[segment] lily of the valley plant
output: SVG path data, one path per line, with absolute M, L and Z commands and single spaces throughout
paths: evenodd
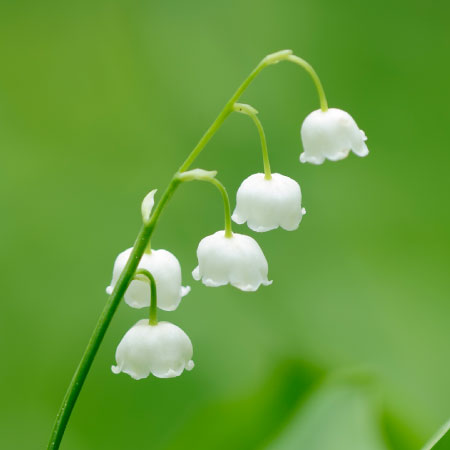
M 254 291 L 273 282 L 268 277 L 268 262 L 256 240 L 248 235 L 232 232 L 232 223 L 245 224 L 255 232 L 266 232 L 280 227 L 289 231 L 297 230 L 305 213 L 300 186 L 296 181 L 284 175 L 271 172 L 265 135 L 255 107 L 237 102 L 249 85 L 263 69 L 283 61 L 292 62 L 306 70 L 312 78 L 319 96 L 320 108 L 307 116 L 301 127 L 301 137 L 303 145 L 300 161 L 320 165 L 326 160 L 336 161 L 347 157 L 351 151 L 360 156 L 367 156 L 366 136 L 349 114 L 339 109 L 329 109 L 322 85 L 314 69 L 305 61 L 287 49 L 266 56 L 243 82 L 186 159 L 175 173 L 155 206 L 155 188 L 142 201 L 143 225 L 132 247 L 121 252 L 115 261 L 111 283 L 107 290 L 109 298 L 68 389 L 57 417 L 48 448 L 54 450 L 58 448 L 71 413 L 97 351 L 121 299 L 134 308 L 149 308 L 149 315 L 136 323 L 126 333 L 118 345 L 112 370 L 114 374 L 125 373 L 137 380 L 151 375 L 161 378 L 175 377 L 194 367 L 192 343 L 186 333 L 173 323 L 157 321 L 157 308 L 172 312 L 190 291 L 190 287 L 183 287 L 181 267 L 177 258 L 167 250 L 150 248 L 150 240 L 161 214 L 178 187 L 188 181 L 205 181 L 217 187 L 223 199 L 225 218 L 224 229 L 202 239 L 197 249 L 198 265 L 192 272 L 193 278 L 213 288 L 229 284 L 243 291 Z M 229 115 L 234 112 L 248 115 L 257 127 L 261 143 L 264 173 L 253 174 L 243 181 L 237 192 L 235 209 L 232 214 L 226 189 L 216 177 L 216 172 L 190 168 L 205 146 Z

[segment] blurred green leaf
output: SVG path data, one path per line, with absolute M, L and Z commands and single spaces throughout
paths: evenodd
M 347 450 L 351 449 L 364 450 L 387 450 L 388 448 L 381 432 L 376 393 L 373 385 L 369 380 L 349 378 L 351 379 L 330 379 L 326 381 L 313 393 L 306 403 L 301 405 L 295 416 L 280 436 L 269 446 L 267 450 L 292 450 L 296 449 L 321 450 Z
M 409 424 L 405 423 L 404 419 L 400 417 L 388 408 L 383 408 L 381 418 L 381 425 L 385 436 L 391 447 L 396 450 L 417 450 L 423 446 L 424 439 L 417 431 L 416 429 Z
M 370 374 L 363 372 L 347 372 L 325 377 L 324 372 L 299 363 L 285 362 L 264 384 L 261 388 L 239 399 L 213 404 L 195 414 L 178 432 L 174 430 L 175 439 L 163 447 L 172 450 L 190 448 L 201 449 L 249 449 L 286 450 L 302 448 L 310 450 L 416 450 L 420 446 L 418 437 L 394 415 L 381 410 L 378 392 L 378 385 Z
M 270 442 L 273 438 L 291 417 L 292 413 L 322 377 L 322 372 L 309 366 L 297 363 L 286 363 L 274 373 L 272 377 L 258 390 L 236 400 L 213 405 L 201 411 L 185 424 L 177 435 L 176 439 L 166 447 L 171 450 L 191 448 L 198 450 L 224 449 L 243 450 L 260 448 Z

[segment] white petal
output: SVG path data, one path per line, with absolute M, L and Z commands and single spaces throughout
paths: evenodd
M 358 156 L 363 157 L 368 155 L 369 151 L 365 142 L 367 138 L 365 134 L 362 130 L 359 130 L 360 134 L 358 137 L 358 135 L 354 136 L 354 139 L 352 140 L 353 144 L 353 152 L 358 155 Z
M 256 241 L 251 237 L 235 233 L 231 238 L 225 237 L 225 231 L 219 231 L 212 235 L 205 237 L 200 243 L 198 247 L 197 253 L 199 265 L 193 272 L 193 277 L 198 280 L 201 279 L 206 286 L 215 287 L 230 284 L 242 290 L 251 291 L 258 289 L 261 284 L 266 285 L 270 284 L 267 278 L 268 268 L 267 261 L 262 251 Z
M 352 151 L 359 156 L 366 156 L 369 150 L 364 142 L 367 138 L 364 133 L 360 130 L 352 117 L 344 111 L 335 108 L 331 108 L 326 111 L 317 110 L 308 115 L 302 125 L 301 130 L 304 151 L 300 156 L 300 162 L 309 162 L 313 164 L 322 164 L 325 159 L 336 161 L 345 158 Z
M 199 266 L 198 266 L 192 271 L 192 275 L 195 280 L 198 281 L 202 278 L 201 277 L 199 270 Z
M 194 367 L 195 365 L 193 360 L 190 360 L 186 365 L 185 369 L 189 371 L 191 371 Z
M 245 217 L 241 217 L 237 208 L 236 208 L 233 213 L 231 217 L 234 222 L 238 224 L 242 224 L 246 222 L 247 219 Z
M 180 294 L 182 298 L 183 297 L 187 295 L 191 291 L 191 287 L 189 286 L 181 286 L 180 290 Z
M 148 320 L 144 319 L 136 323 L 124 336 L 118 346 L 116 352 L 117 366 L 112 366 L 113 373 L 125 372 L 135 379 L 146 378 L 151 372 L 155 377 L 168 378 L 178 376 L 185 370 L 191 370 L 193 366 L 192 356 L 193 352 L 192 344 L 188 336 L 178 327 L 168 322 L 160 322 L 156 325 L 149 325 Z
M 311 155 L 313 154 L 307 155 L 306 152 L 302 152 L 304 153 L 300 154 L 300 162 L 304 163 L 308 162 L 316 165 L 320 165 L 321 164 L 325 161 L 325 157 L 317 155 Z

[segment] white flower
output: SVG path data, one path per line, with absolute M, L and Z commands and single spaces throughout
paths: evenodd
M 136 323 L 123 337 L 116 350 L 116 358 L 117 366 L 112 366 L 112 371 L 116 374 L 123 372 L 137 380 L 148 377 L 150 373 L 159 378 L 171 378 L 181 375 L 184 369 L 191 370 L 195 366 L 192 360 L 193 348 L 190 339 L 178 326 L 168 322 L 160 322 L 155 325 L 150 325 L 148 319 L 143 319 Z
M 262 172 L 251 176 L 244 180 L 238 190 L 237 195 L 236 207 L 232 217 L 233 221 L 239 224 L 247 223 L 249 228 L 258 232 L 263 232 L 278 228 L 280 226 L 289 231 L 297 229 L 301 221 L 305 211 L 301 206 L 301 192 L 299 184 L 291 178 L 276 173 L 272 174 L 272 178 L 269 181 Z
M 233 233 L 233 237 L 226 237 L 223 230 L 215 233 L 202 239 L 198 246 L 197 255 L 199 264 L 192 273 L 194 279 L 198 280 L 202 279 L 203 283 L 207 286 L 215 287 L 230 284 L 244 291 L 254 291 L 258 289 L 261 284 L 268 285 L 273 282 L 267 279 L 268 269 L 268 263 L 261 249 L 257 243 L 253 238 L 241 234 Z
M 190 292 L 190 286 L 184 287 L 181 284 L 181 268 L 176 256 L 165 250 L 162 249 L 158 250 L 152 250 L 150 254 L 144 253 L 139 264 L 138 268 L 148 270 L 153 276 L 155 280 L 157 289 L 157 305 L 161 310 L 171 311 L 177 308 L 182 298 Z M 124 295 L 125 302 L 130 306 L 134 308 L 141 308 L 150 306 L 150 286 L 148 281 L 133 280 Z M 132 247 L 119 254 L 115 261 L 111 285 L 107 289 L 107 293 L 111 293 L 121 274 L 131 254 Z
M 300 162 L 309 162 L 315 164 L 322 164 L 325 159 L 336 161 L 347 157 L 351 150 L 357 155 L 362 157 L 367 155 L 369 152 L 365 142 L 367 138 L 362 130 L 360 130 L 352 117 L 347 113 L 339 109 L 331 108 L 326 111 L 318 110 L 309 114 L 304 121 L 301 128 L 301 134 L 304 151 L 300 156 Z

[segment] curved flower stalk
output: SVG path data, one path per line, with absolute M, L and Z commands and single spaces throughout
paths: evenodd
M 313 164 L 322 164 L 325 159 L 336 161 L 346 158 L 351 151 L 361 157 L 367 156 L 369 152 L 365 142 L 367 138 L 364 132 L 360 130 L 352 117 L 344 111 L 335 108 L 331 108 L 326 111 L 318 110 L 311 113 L 307 116 L 301 127 L 301 136 L 303 143 L 304 151 L 300 156 L 300 162 L 309 162 Z
M 257 116 L 258 111 L 249 105 L 236 103 L 233 107 L 235 111 L 249 116 L 257 127 L 260 137 L 264 168 L 264 173 L 253 174 L 244 180 L 238 190 L 236 198 L 236 207 L 232 216 L 232 220 L 239 224 L 247 223 L 249 228 L 258 232 L 269 231 L 281 227 L 289 231 L 297 229 L 305 212 L 301 205 L 301 192 L 299 184 L 291 178 L 277 173 L 273 174 L 271 172 L 266 138 L 262 125 Z
M 142 225 L 133 247 L 120 254 L 115 263 L 112 282 L 108 291 L 110 295 L 68 388 L 57 416 L 48 447 L 49 450 L 57 450 L 72 411 L 102 340 L 122 298 L 134 307 L 150 306 L 149 320 L 141 320 L 127 332 L 118 346 L 116 354 L 117 365 L 112 367 L 115 373 L 124 372 L 137 379 L 145 378 L 151 373 L 158 377 L 172 377 L 192 368 L 192 344 L 183 330 L 168 322 L 157 322 L 156 318 L 158 294 L 161 309 L 174 310 L 189 289 L 181 287 L 181 270 L 177 259 L 166 250 L 150 250 L 150 240 L 164 209 L 180 184 L 192 180 L 208 181 L 220 190 L 224 205 L 225 229 L 201 240 L 197 251 L 199 264 L 192 274 L 209 286 L 217 286 L 230 283 L 240 289 L 250 291 L 271 283 L 267 278 L 268 268 L 267 261 L 258 244 L 251 237 L 233 233 L 228 195 L 224 187 L 215 177 L 215 173 L 198 169 L 188 170 L 232 111 L 244 112 L 252 118 L 260 134 L 264 164 L 264 173 L 251 176 L 242 184 L 235 213 L 236 222 L 244 220 L 253 228 L 261 231 L 281 226 L 286 229 L 295 229 L 302 217 L 300 188 L 296 182 L 278 174 L 271 174 L 264 132 L 254 109 L 250 106 L 236 103 L 247 88 L 263 69 L 283 61 L 291 62 L 305 69 L 312 78 L 318 93 L 322 115 L 312 114 L 305 121 L 302 131 L 305 147 L 303 160 L 317 163 L 323 158 L 338 159 L 351 149 L 362 156 L 367 151 L 362 134 L 355 131 L 356 124 L 337 110 L 329 110 L 322 85 L 314 69 L 290 50 L 283 50 L 264 57 L 230 98 L 214 121 L 176 172 L 154 208 L 156 190 L 151 191 L 142 202 Z M 345 118 L 346 124 L 342 125 L 341 118 Z
M 219 191 L 222 197 L 224 209 L 224 216 L 225 228 L 224 233 L 227 238 L 232 237 L 231 211 L 229 199 L 228 194 L 224 186 L 220 181 L 215 178 L 217 171 L 206 171 L 202 169 L 193 169 L 195 170 L 188 171 L 178 175 L 178 179 L 180 182 L 195 181 L 205 181 L 210 183 L 214 185 Z
M 192 359 L 193 351 L 192 343 L 186 333 L 174 324 L 167 322 L 160 322 L 152 326 L 147 319 L 141 319 L 123 337 L 116 351 L 116 357 L 117 365 L 111 368 L 113 373 L 118 374 L 122 371 L 137 380 L 148 377 L 150 373 L 159 378 L 172 378 L 181 375 L 184 370 L 192 370 L 194 366 Z
M 163 310 L 168 311 L 173 311 L 179 306 L 181 299 L 189 293 L 191 289 L 188 285 L 185 287 L 181 285 L 181 267 L 176 257 L 171 253 L 163 249 L 156 250 L 152 249 L 149 253 L 144 253 L 139 263 L 138 268 L 145 269 L 152 273 L 156 281 L 158 296 L 158 307 Z M 124 299 L 128 305 L 134 308 L 140 308 L 149 307 L 151 302 L 150 287 L 147 280 L 133 280 L 125 292 Z M 113 275 L 111 284 L 107 289 L 107 293 L 111 294 L 132 253 L 133 248 L 129 248 L 118 255 L 114 264 Z
M 245 235 L 234 233 L 231 237 L 227 237 L 223 230 L 215 233 L 202 239 L 197 249 L 198 265 L 192 273 L 195 280 L 200 280 L 207 286 L 212 287 L 216 287 L 230 284 L 243 291 L 256 291 L 262 285 L 269 285 L 273 282 L 268 280 L 268 263 L 260 247 L 254 239 Z
M 238 224 L 242 224 L 246 222 L 249 228 L 257 232 L 266 232 L 280 227 L 288 231 L 292 231 L 297 229 L 306 211 L 301 205 L 302 194 L 299 184 L 294 180 L 286 176 L 276 173 L 272 174 L 269 180 L 261 173 L 252 175 L 243 181 L 237 193 L 236 207 L 232 216 L 232 220 Z

